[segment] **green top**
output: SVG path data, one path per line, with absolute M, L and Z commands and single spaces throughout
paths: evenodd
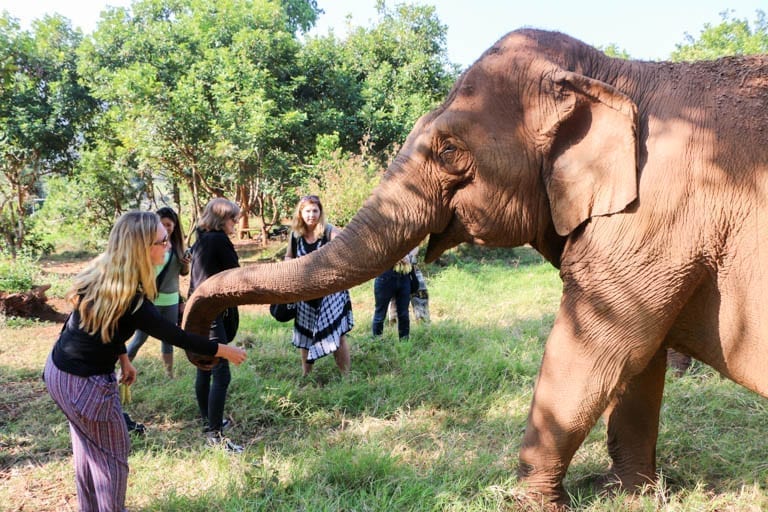
M 158 275 L 168 261 L 169 268 L 164 277 L 163 282 L 159 283 L 158 295 L 153 303 L 157 306 L 171 306 L 179 303 L 179 277 L 181 270 L 181 263 L 173 250 L 166 252 L 166 258 L 163 264 L 156 266 L 156 275 Z

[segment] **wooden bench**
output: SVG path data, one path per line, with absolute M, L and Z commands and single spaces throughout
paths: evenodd
M 286 241 L 290 232 L 289 228 L 285 226 L 281 226 L 277 228 L 274 228 L 269 232 L 268 237 L 271 240 L 275 240 Z
M 247 228 L 239 230 L 239 238 L 242 240 L 247 238 L 255 241 L 261 243 L 263 236 L 261 228 Z

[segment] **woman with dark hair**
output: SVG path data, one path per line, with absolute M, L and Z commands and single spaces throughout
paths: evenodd
M 190 258 L 185 255 L 185 248 L 183 232 L 177 213 L 171 208 L 163 207 L 156 211 L 168 234 L 169 246 L 162 265 L 156 266 L 158 295 L 153 302 L 165 320 L 178 323 L 180 298 L 179 291 L 179 277 L 189 274 Z M 173 346 L 161 339 L 161 354 L 166 374 L 169 378 L 173 378 L 173 365 L 174 361 Z M 129 358 L 132 362 L 138 351 L 146 341 L 149 336 L 143 331 L 137 330 L 127 349 Z
M 230 237 L 235 231 L 235 227 L 240 214 L 240 209 L 237 204 L 224 198 L 214 198 L 206 206 L 197 224 L 197 239 L 192 248 L 192 257 L 189 295 L 208 278 L 215 274 L 228 269 L 239 267 L 239 259 Z M 229 366 L 227 360 L 222 360 L 209 370 L 197 369 L 195 385 L 196 396 L 207 441 L 210 445 L 217 446 L 234 453 L 239 453 L 243 451 L 241 447 L 222 435 L 230 423 L 224 419 L 224 409 L 226 397 L 231 378 Z M 216 317 L 210 327 L 209 339 L 224 344 L 231 342 L 236 332 L 236 327 L 228 334 L 225 324 L 237 316 L 237 307 L 227 309 Z
M 344 290 L 310 301 L 298 302 L 294 322 L 293 345 L 300 349 L 303 375 L 310 374 L 315 360 L 332 353 L 342 375 L 348 374 L 350 367 L 350 354 L 346 335 L 354 326 L 351 301 L 348 290 Z M 301 198 L 297 205 L 292 224 L 291 241 L 285 255 L 286 260 L 303 256 L 316 250 L 332 240 L 340 231 L 326 221 L 322 205 L 318 196 L 309 195 Z
M 151 212 L 129 212 L 119 218 L 110 232 L 107 249 L 76 276 L 67 297 L 73 307 L 45 364 L 44 379 L 49 394 L 67 418 L 72 442 L 79 510 L 85 511 L 120 512 L 125 510 L 130 442 L 119 399 L 115 366 L 120 363 L 120 382 L 129 386 L 135 381 L 137 373 L 126 353 L 125 342 L 139 327 L 152 336 L 201 354 L 219 356 L 240 365 L 247 356 L 242 349 L 212 342 L 205 337 L 185 332 L 174 323 L 164 319 L 153 304 L 157 291 L 154 266 L 163 263 L 168 243 L 166 231 L 157 215 Z

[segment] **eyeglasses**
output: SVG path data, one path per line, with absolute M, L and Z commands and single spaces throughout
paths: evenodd
M 169 236 L 165 235 L 162 240 L 159 240 L 152 243 L 153 246 L 157 245 L 158 246 L 164 246 L 164 247 L 168 245 L 168 237 Z

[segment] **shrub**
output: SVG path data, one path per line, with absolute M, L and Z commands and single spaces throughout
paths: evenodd
M 40 277 L 41 272 L 36 260 L 28 250 L 21 250 L 15 258 L 9 253 L 5 251 L 0 251 L 0 291 L 11 293 L 15 293 L 29 291 Z
M 29 235 L 37 244 L 47 250 L 44 252 L 81 251 L 92 252 L 103 246 L 114 219 L 114 214 L 98 213 L 89 200 L 92 195 L 93 186 L 79 181 L 62 178 L 50 178 L 47 183 L 47 194 L 41 209 L 30 217 L 31 227 Z
M 381 178 L 382 165 L 370 158 L 365 141 L 361 144 L 362 155 L 348 154 L 343 152 L 338 146 L 338 133 L 320 139 L 318 146 L 315 168 L 318 177 L 310 183 L 310 192 L 316 192 L 320 195 L 328 220 L 335 225 L 342 227 L 347 225 L 361 207 Z

